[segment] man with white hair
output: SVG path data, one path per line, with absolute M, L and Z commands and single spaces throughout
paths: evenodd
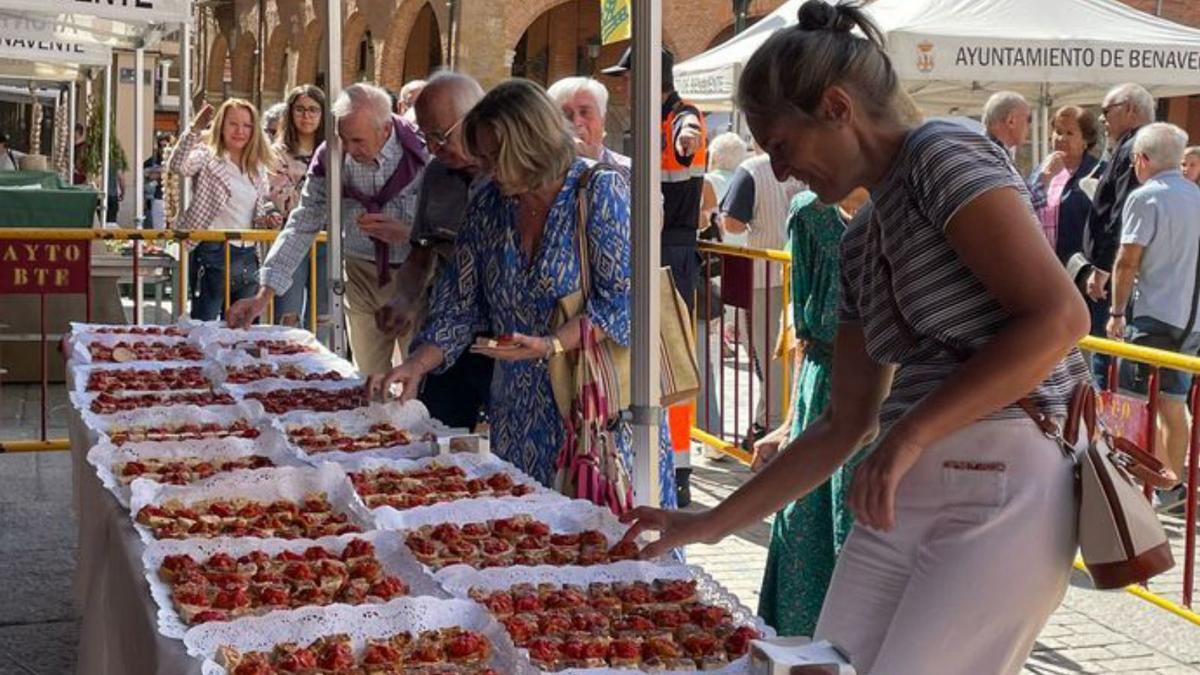
M 409 186 L 428 162 L 428 154 L 413 124 L 392 113 L 391 100 L 386 91 L 364 82 L 344 88 L 331 107 L 343 148 L 342 232 L 344 256 L 345 310 L 353 361 L 363 375 L 386 373 L 392 368 L 392 357 L 400 336 L 383 332 L 376 326 L 375 313 L 397 295 L 401 277 L 393 272 L 409 257 L 408 228 L 416 196 Z M 322 144 L 316 151 L 299 204 L 274 243 L 260 271 L 260 290 L 255 296 L 235 303 L 229 314 L 230 325 L 246 326 L 265 310 L 271 297 L 289 290 L 295 269 L 305 260 L 316 235 L 327 222 L 326 145 Z
M 1191 355 L 1200 353 L 1200 334 L 1195 327 L 1200 304 L 1200 188 L 1181 173 L 1180 166 L 1188 141 L 1188 134 L 1173 124 L 1153 123 L 1138 130 L 1132 141 L 1133 170 L 1142 185 L 1131 192 L 1124 205 L 1120 243 L 1113 269 L 1112 295 L 1107 330 L 1109 338 Z M 1189 438 L 1185 399 L 1189 391 L 1190 375 L 1164 368 L 1159 375 L 1160 438 L 1155 440 L 1156 454 L 1180 477 L 1183 473 Z M 1148 368 L 1125 360 L 1122 364 L 1121 385 L 1138 393 L 1146 394 Z M 1160 506 L 1167 507 L 1180 503 L 1185 494 L 1180 486 L 1157 495 Z M 1126 318 L 1132 308 L 1132 319 L 1127 327 Z
M 1032 108 L 1021 94 L 1010 91 L 1000 91 L 992 95 L 985 104 L 983 112 L 983 122 L 990 140 L 1004 150 L 1011 158 L 1015 158 L 1017 149 L 1027 141 L 1031 118 Z
M 574 133 L 577 150 L 581 156 L 612 166 L 629 182 L 631 174 L 631 159 L 604 146 L 605 124 L 609 94 L 607 88 L 601 83 L 593 78 L 573 76 L 558 80 L 546 91 L 551 99 L 560 106 Z
M 1112 88 L 1105 96 L 1102 103 L 1102 116 L 1111 150 L 1109 162 L 1097 185 L 1087 226 L 1088 245 L 1085 251 L 1094 268 L 1087 282 L 1087 295 L 1097 302 L 1107 298 L 1106 286 L 1112 269 L 1122 228 L 1122 220 L 1125 200 L 1142 183 L 1136 176 L 1131 157 L 1134 137 L 1138 130 L 1155 120 L 1155 99 L 1142 85 L 1127 83 Z
M 395 100 L 395 110 L 396 114 L 401 115 L 410 121 L 415 122 L 415 113 L 414 106 L 416 101 L 427 84 L 426 80 L 416 79 L 408 82 L 402 86 Z

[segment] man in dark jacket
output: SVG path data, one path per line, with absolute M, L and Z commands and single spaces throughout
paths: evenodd
M 1108 320 L 1109 280 L 1119 245 L 1119 238 L 1122 231 L 1122 214 L 1127 197 L 1141 185 L 1133 169 L 1132 154 L 1133 139 L 1139 129 L 1155 120 L 1155 99 L 1145 88 L 1135 82 L 1114 86 L 1103 99 L 1102 116 L 1109 143 L 1109 162 L 1097 185 L 1085 234 L 1084 252 L 1093 267 L 1087 278 L 1085 290 L 1092 313 L 1092 335 L 1105 337 Z M 1096 354 L 1093 358 L 1093 370 L 1102 387 L 1106 385 L 1109 357 Z

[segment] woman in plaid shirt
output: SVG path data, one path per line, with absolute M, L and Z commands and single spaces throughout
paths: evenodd
M 167 165 L 167 170 L 193 180 L 193 200 L 177 222 L 180 229 L 242 230 L 257 227 L 278 227 L 283 219 L 269 200 L 267 172 L 277 162 L 260 126 L 258 112 L 252 104 L 240 99 L 229 99 L 216 111 L 209 105 L 204 105 L 171 155 Z M 225 313 L 225 258 L 223 244 L 216 242 L 205 242 L 196 246 L 191 253 L 193 300 L 190 316 L 198 320 L 212 320 Z M 253 295 L 257 290 L 258 257 L 254 243 L 232 240 L 230 249 L 229 302 Z M 211 122 L 214 130 L 205 132 Z

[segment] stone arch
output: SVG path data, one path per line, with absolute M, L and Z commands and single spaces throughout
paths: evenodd
M 343 84 L 348 85 L 357 81 L 357 69 L 360 45 L 363 38 L 368 32 L 368 17 L 363 11 L 356 11 L 344 21 L 342 32 L 342 74 Z
M 383 46 L 377 78 L 384 87 L 397 92 L 403 84 L 405 58 L 411 30 L 423 8 L 428 5 L 434 9 L 434 18 L 444 43 L 446 37 L 441 28 L 442 24 L 436 8 L 429 0 L 402 0 L 392 16 L 389 29 L 385 34 L 389 36 Z M 443 58 L 445 53 L 443 43 Z
M 244 32 L 238 38 L 232 54 L 232 78 L 230 95 L 234 97 L 248 98 L 254 90 L 255 60 L 256 42 L 252 33 Z
M 543 14 L 560 5 L 565 4 L 572 0 L 523 0 L 522 2 L 511 4 L 506 20 L 505 35 L 504 39 L 510 50 L 514 48 L 534 22 Z
M 698 53 L 711 49 L 732 37 L 735 24 L 733 21 L 729 21 L 696 41 L 696 47 L 699 49 Z M 762 19 L 764 15 L 749 15 L 747 19 L 746 27 L 748 28 Z
M 207 66 L 205 88 L 206 96 L 211 98 L 223 96 L 224 90 L 224 76 L 226 60 L 229 55 L 228 42 L 223 34 L 217 33 L 211 45 Z
M 314 18 L 304 29 L 302 42 L 295 71 L 295 81 L 292 85 L 309 84 L 315 84 L 317 80 L 319 64 L 324 47 L 324 33 L 322 24 L 320 20 Z
M 263 98 L 264 102 L 281 100 L 288 88 L 287 77 L 287 63 L 289 56 L 289 46 L 291 41 L 290 28 L 284 25 L 278 25 L 272 32 L 268 40 L 264 61 L 264 87 Z

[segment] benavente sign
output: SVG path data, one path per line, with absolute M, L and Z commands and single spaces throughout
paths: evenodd
M 149 23 L 185 23 L 191 21 L 191 0 L 0 0 L 0 10 L 19 10 L 44 15 L 76 14 L 115 21 Z
M 892 34 L 889 38 L 889 51 L 903 79 L 957 81 L 985 80 L 999 82 L 1049 82 L 1114 83 L 1135 81 L 1148 86 L 1177 84 L 1181 78 L 1196 78 L 1200 73 L 1200 49 L 1189 45 L 1169 46 L 1133 44 L 1105 44 L 1065 41 L 1057 43 L 1031 42 L 1016 44 L 1004 40 L 932 37 L 916 35 Z
M 112 50 L 107 46 L 94 43 L 76 31 L 47 18 L 31 16 L 0 15 L 0 58 L 24 61 L 62 63 L 74 65 L 86 65 L 103 66 L 109 64 Z

